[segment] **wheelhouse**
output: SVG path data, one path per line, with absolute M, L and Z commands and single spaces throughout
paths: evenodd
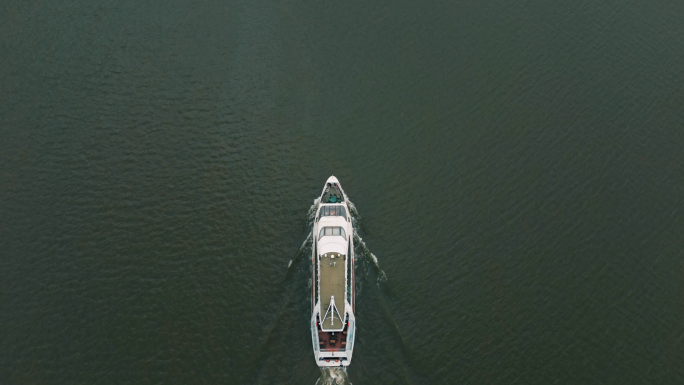
M 346 210 L 344 206 L 340 205 L 322 205 L 319 214 L 319 218 L 327 216 L 340 216 L 347 220 Z
M 346 239 L 346 233 L 343 227 L 335 226 L 326 226 L 328 227 L 324 227 L 320 230 L 318 239 L 320 240 L 322 237 L 327 236 L 340 236 Z

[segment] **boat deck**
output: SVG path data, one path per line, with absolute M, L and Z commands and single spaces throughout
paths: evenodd
M 319 343 L 319 349 L 324 350 L 345 351 L 347 342 L 347 328 L 346 324 L 344 330 L 341 332 L 324 332 L 319 329 L 318 331 Z
M 323 328 L 328 330 L 335 329 L 342 329 L 344 321 L 345 313 L 346 295 L 345 291 L 346 255 L 335 253 L 326 253 L 321 256 L 319 260 L 320 272 L 320 301 L 321 317 L 325 316 L 330 304 L 331 295 L 335 297 L 335 303 L 340 315 L 344 319 L 340 320 L 336 312 L 332 320 L 329 313 L 323 323 Z
M 335 186 L 329 186 L 326 192 L 323 194 L 323 198 L 321 199 L 321 203 L 340 203 L 344 201 L 344 196 L 340 190 Z M 332 197 L 333 199 L 330 198 Z

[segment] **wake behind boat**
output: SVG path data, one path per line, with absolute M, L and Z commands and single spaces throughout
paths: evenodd
M 311 325 L 313 348 L 317 365 L 323 367 L 346 366 L 350 364 L 353 350 L 355 325 L 354 275 L 353 232 L 346 196 L 337 179 L 332 175 L 326 182 L 320 198 L 313 226 L 312 269 L 312 308 Z

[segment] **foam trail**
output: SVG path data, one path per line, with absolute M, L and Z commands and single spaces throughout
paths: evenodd
M 356 254 L 363 256 L 368 260 L 372 261 L 378 275 L 376 284 L 379 287 L 381 283 L 387 282 L 387 277 L 383 270 L 379 268 L 379 263 L 377 258 L 369 249 L 363 240 L 358 234 L 358 231 L 360 216 L 356 207 L 351 200 L 347 199 L 347 204 L 353 220 L 352 221 L 354 231 L 354 235 L 353 233 L 355 248 L 360 248 L 360 253 Z
M 363 240 L 358 234 L 355 227 L 353 236 L 355 245 L 360 251 L 356 254 L 362 256 L 366 258 L 366 260 L 371 261 L 374 269 L 375 269 L 378 275 L 376 284 L 379 287 L 381 283 L 387 282 L 387 277 L 384 271 L 380 268 L 378 259 L 369 249 Z
M 306 248 L 312 240 L 312 232 L 309 232 L 308 236 L 307 237 L 300 247 L 300 251 Z
M 352 214 L 352 216 L 357 218 L 359 217 L 358 212 L 354 204 L 348 199 L 347 200 L 348 207 L 350 211 L 350 214 Z
M 318 206 L 320 202 L 320 197 L 319 197 L 314 200 L 314 201 L 312 205 L 309 209 L 307 215 L 307 225 L 308 227 L 312 227 L 315 216 Z
M 309 232 L 308 236 L 307 237 L 303 242 L 293 258 L 289 261 L 287 268 L 288 274 L 289 274 L 290 269 L 293 265 L 299 259 L 301 255 L 305 255 L 307 250 L 311 251 L 310 250 L 309 247 L 311 246 L 312 242 L 312 232 Z
M 321 376 L 316 383 L 316 385 L 352 385 L 347 376 L 346 368 L 321 368 Z

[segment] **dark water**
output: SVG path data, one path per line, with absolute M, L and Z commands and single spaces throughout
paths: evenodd
M 684 374 L 684 2 L 680 1 L 322 1 L 6 1 L 0 7 L 0 384 L 175 384 L 313 384 L 340 375 L 355 384 L 683 384 Z M 358 209 L 357 232 L 361 239 L 357 306 L 358 338 L 353 361 L 346 374 L 321 372 L 314 363 L 309 332 L 308 210 L 329 175 L 336 175 Z

